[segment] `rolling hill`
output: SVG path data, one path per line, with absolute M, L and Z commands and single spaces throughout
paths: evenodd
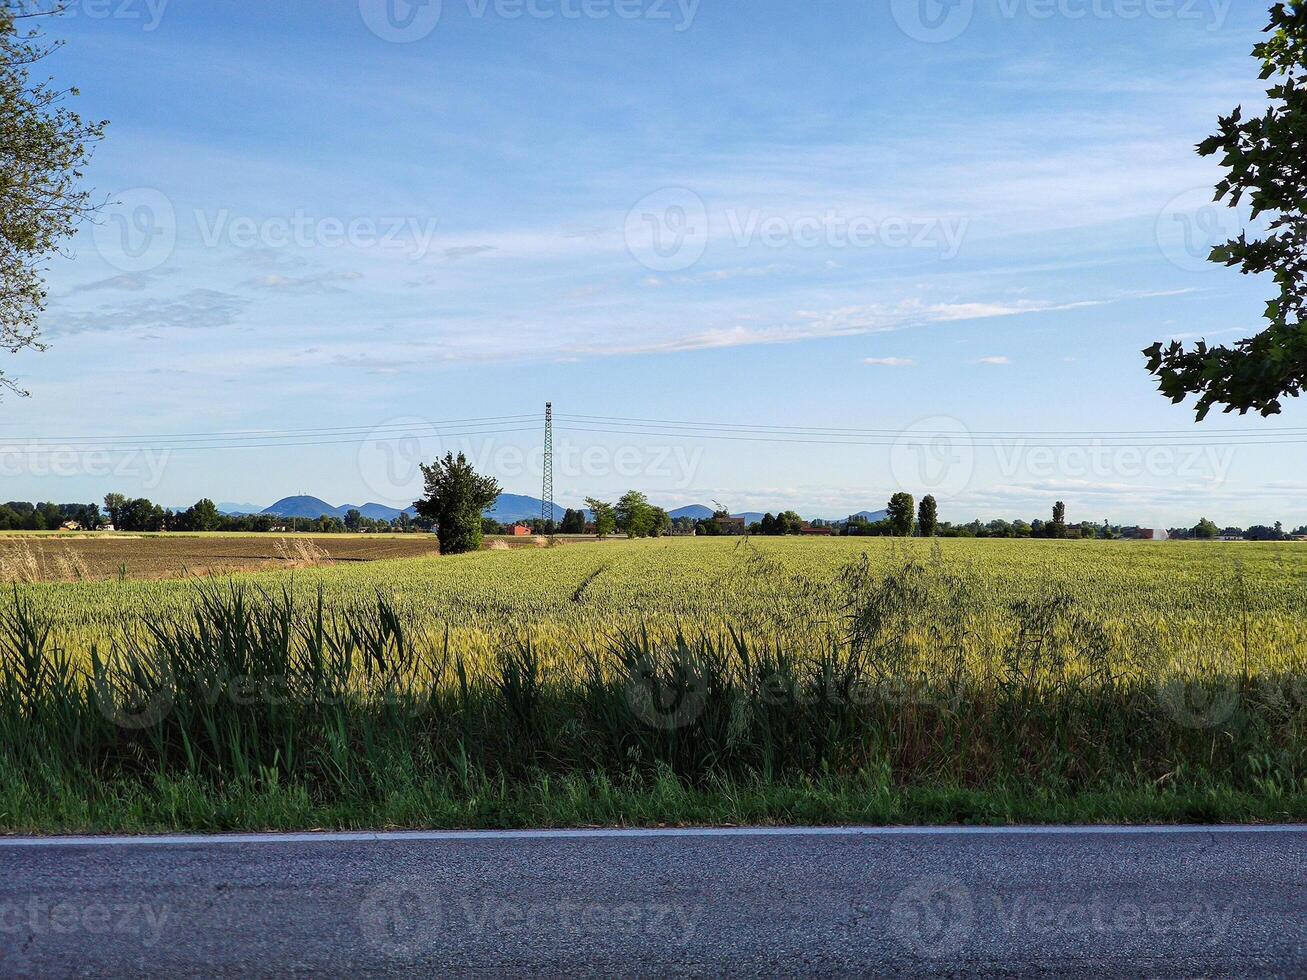
M 343 519 L 349 510 L 356 509 L 365 517 L 375 520 L 392 521 L 401 514 L 401 509 L 377 503 L 332 505 L 321 499 L 310 495 L 298 495 L 283 498 L 261 511 L 251 505 L 231 504 L 225 503 L 218 505 L 220 512 L 232 514 L 261 513 L 290 518 L 316 519 L 324 515 Z M 484 515 L 505 524 L 538 519 L 542 511 L 542 500 L 533 496 L 505 493 L 500 496 L 493 506 L 483 511 Z M 668 511 L 671 518 L 708 519 L 713 516 L 714 509 L 705 505 L 687 505 Z M 854 515 L 874 523 L 889 516 L 885 510 L 871 511 L 863 510 Z M 744 512 L 733 516 L 743 517 L 748 525 L 762 520 L 763 512 Z M 566 508 L 555 503 L 553 510 L 553 520 L 562 521 Z M 406 512 L 412 515 L 416 512 L 410 506 Z M 586 511 L 587 521 L 592 516 Z M 782 507 L 773 512 L 779 513 Z
M 360 505 L 352 504 L 334 506 L 319 498 L 308 495 L 297 495 L 280 499 L 260 512 L 281 517 L 315 519 L 325 515 L 343 519 L 350 510 L 358 510 L 362 516 L 375 520 L 392 521 L 402 513 L 400 509 L 377 503 L 371 502 Z M 408 513 L 414 513 L 412 508 L 408 508 Z
M 316 497 L 305 495 L 298 495 L 283 498 L 264 509 L 261 513 L 280 517 L 314 519 L 324 516 L 343 516 L 344 512 Z
M 319 498 L 309 495 L 296 495 L 283 498 L 263 509 L 261 513 L 290 518 L 316 519 L 324 515 L 343 519 L 349 510 L 356 509 L 365 517 L 375 520 L 392 521 L 403 512 L 397 508 L 377 503 L 333 505 Z M 540 518 L 543 502 L 538 498 L 513 494 L 504 494 L 483 514 L 504 523 Z M 565 507 L 554 505 L 554 520 L 561 520 L 565 512 Z M 406 512 L 412 515 L 416 512 L 410 506 Z
M 868 511 L 863 510 L 851 516 L 864 518 L 869 522 L 874 523 L 888 518 L 889 514 L 888 510 Z
M 263 509 L 261 506 L 247 503 L 225 502 L 218 502 L 216 507 L 220 514 L 234 516 L 251 515 L 260 513 Z
M 674 519 L 681 518 L 687 518 L 695 520 L 708 519 L 712 518 L 714 513 L 712 508 L 702 505 L 688 505 L 669 511 L 669 516 Z
M 542 516 L 543 503 L 541 499 L 529 496 L 505 493 L 500 496 L 492 507 L 483 512 L 486 516 L 503 523 L 538 519 Z M 554 521 L 562 521 L 566 508 L 555 504 L 552 512 Z

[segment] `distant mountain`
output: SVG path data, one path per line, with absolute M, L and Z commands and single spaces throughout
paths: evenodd
M 324 515 L 343 519 L 349 510 L 356 509 L 366 518 L 390 522 L 402 513 L 415 514 L 414 508 L 401 509 L 373 502 L 335 506 L 319 498 L 307 495 L 284 497 L 263 510 L 251 505 L 224 503 L 217 505 L 220 512 L 230 514 L 244 514 L 261 513 L 290 518 L 316 519 Z M 540 498 L 524 495 L 505 493 L 500 496 L 492 506 L 484 511 L 484 515 L 505 524 L 540 519 L 543 504 Z M 711 519 L 714 509 L 704 505 L 688 505 L 669 511 L 671 518 Z M 874 523 L 887 517 L 888 511 L 864 511 L 855 515 Z M 764 515 L 760 512 L 744 512 L 733 516 L 744 518 L 746 525 L 760 522 Z M 555 504 L 552 512 L 554 521 L 562 521 L 566 507 Z M 593 518 L 586 510 L 587 521 Z
M 343 516 L 343 512 L 339 512 L 337 508 L 318 498 L 306 495 L 298 495 L 283 498 L 264 509 L 261 513 L 290 518 L 316 519 L 322 516 Z
M 684 517 L 696 520 L 704 520 L 711 519 L 715 513 L 715 509 L 702 505 L 688 505 L 668 512 L 669 516 L 674 519 Z M 731 515 L 734 517 L 743 518 L 747 524 L 757 523 L 761 521 L 764 515 L 762 512 L 744 512 Z M 779 510 L 773 513 L 779 513 Z
M 539 519 L 542 515 L 544 503 L 541 499 L 523 495 L 504 493 L 496 501 L 494 505 L 483 512 L 483 516 L 489 517 L 501 523 L 509 523 Z M 567 508 L 554 504 L 552 514 L 554 521 L 561 521 Z
M 358 509 L 363 517 L 375 520 L 392 521 L 405 512 L 412 516 L 416 514 L 415 508 L 410 507 L 403 510 L 372 502 L 355 507 L 351 505 L 345 505 L 339 509 L 346 513 L 351 509 Z M 340 516 L 344 516 L 344 512 Z
M 863 510 L 851 516 L 863 518 L 872 524 L 888 518 L 889 514 L 888 510 L 870 511 Z
M 695 520 L 709 519 L 713 517 L 714 512 L 712 508 L 702 505 L 689 505 L 669 511 L 669 516 L 674 519 L 681 518 L 689 518 Z
M 404 512 L 397 508 L 373 502 L 366 503 L 361 505 L 349 504 L 334 506 L 319 498 L 307 495 L 295 495 L 280 500 L 259 512 L 266 514 L 290 518 L 316 519 L 324 515 L 343 519 L 350 510 L 358 510 L 362 516 L 375 520 L 392 521 Z M 406 510 L 411 515 L 415 513 L 412 507 Z
M 235 511 L 231 513 L 259 512 L 282 517 L 316 519 L 324 515 L 343 519 L 350 509 L 357 509 L 362 516 L 375 520 L 392 521 L 402 513 L 413 515 L 417 512 L 411 507 L 404 510 L 377 503 L 333 505 L 317 497 L 306 495 L 285 497 L 263 510 Z M 538 498 L 513 494 L 502 494 L 493 506 L 484 511 L 484 515 L 503 523 L 538 519 L 542 512 L 542 501 Z M 553 510 L 554 520 L 561 521 L 566 508 L 555 504 Z
M 244 503 L 220 502 L 215 505 L 220 514 L 235 516 L 258 514 L 264 509 L 258 505 Z
M 669 512 L 671 518 L 688 517 L 696 520 L 713 518 L 714 509 L 703 505 L 688 505 Z M 862 517 L 873 523 L 888 518 L 888 511 L 883 510 L 875 511 L 869 511 L 863 510 L 852 516 Z M 764 515 L 762 512 L 744 512 L 731 515 L 744 519 L 746 524 L 760 523 Z M 844 515 L 837 518 L 825 518 L 829 521 L 843 521 L 850 515 Z M 786 508 L 779 508 L 772 512 L 774 516 L 778 514 Z

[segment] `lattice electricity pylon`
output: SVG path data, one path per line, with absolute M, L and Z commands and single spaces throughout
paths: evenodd
M 543 465 L 542 520 L 549 523 L 554 519 L 553 460 L 552 403 L 547 401 L 545 411 L 545 423 Z

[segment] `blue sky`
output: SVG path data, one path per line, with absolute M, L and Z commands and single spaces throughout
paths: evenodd
M 560 503 L 639 487 L 669 506 L 718 499 L 734 510 L 791 508 L 827 516 L 880 505 L 895 489 L 937 493 L 945 519 L 1038 516 L 1065 498 L 1072 518 L 1172 525 L 1197 521 L 1307 523 L 1307 459 L 1299 445 L 1256 441 L 1307 425 L 1307 410 L 1291 401 L 1280 419 L 1219 418 L 1195 427 L 1191 409 L 1161 400 L 1138 351 L 1167 336 L 1229 340 L 1255 328 L 1270 285 L 1202 262 L 1205 243 L 1239 216 L 1204 208 L 1218 170 L 1192 152 L 1222 111 L 1262 98 L 1249 51 L 1267 17 L 1263 4 L 1200 0 L 834 0 L 817 3 L 618 0 L 456 0 L 413 8 L 403 0 L 241 4 L 173 0 L 83 0 L 50 29 L 69 42 L 49 64 L 56 77 L 81 87 L 80 111 L 112 122 L 87 177 L 110 206 L 51 269 L 46 351 L 4 358 L 32 397 L 3 402 L 6 498 L 96 499 L 111 489 L 184 505 L 199 496 L 264 504 L 302 490 L 339 502 L 405 503 L 419 487 L 415 463 L 444 449 L 466 449 L 513 492 L 539 492 L 536 421 L 488 423 L 477 437 L 450 420 L 530 415 L 556 403 Z M 685 429 L 575 423 L 576 416 L 878 431 L 853 441 L 802 433 L 706 440 Z M 169 434 L 352 429 L 284 438 L 278 448 L 172 449 Z M 93 436 L 131 452 L 88 452 Z

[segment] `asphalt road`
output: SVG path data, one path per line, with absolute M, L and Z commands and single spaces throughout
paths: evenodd
M 536 975 L 1055 973 L 1062 975 L 1302 975 L 1307 973 L 1307 828 L 1199 830 L 980 832 L 896 831 L 677 832 L 284 836 L 279 837 L 0 841 L 0 973 L 6 976 L 379 974 Z

